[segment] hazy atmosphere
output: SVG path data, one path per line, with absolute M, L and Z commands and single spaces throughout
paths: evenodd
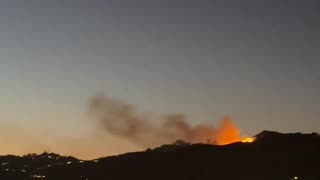
M 145 149 L 150 143 L 136 143 L 138 139 L 123 138 L 123 133 L 107 131 L 90 110 L 90 103 L 99 94 L 133 106 L 134 110 L 153 126 L 161 124 L 164 116 L 178 113 L 190 127 L 204 124 L 219 128 L 221 119 L 231 117 L 243 136 L 252 136 L 265 129 L 286 132 L 320 132 L 320 2 L 315 0 L 303 1 L 272 1 L 217 1 L 129 0 L 76 0 L 34 0 L 29 2 L 16 0 L 2 0 L 0 4 L 0 113 L 0 154 L 23 154 L 47 150 L 83 158 L 91 158 Z M 152 127 L 143 122 L 143 127 Z

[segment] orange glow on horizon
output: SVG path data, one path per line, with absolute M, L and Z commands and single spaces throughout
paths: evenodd
M 254 142 L 255 138 L 251 137 L 250 137 L 243 139 L 242 142 L 245 143 L 250 143 Z
M 227 141 L 229 140 L 221 141 L 215 145 L 226 145 L 239 142 L 246 143 L 252 143 L 256 140 L 255 139 L 254 137 L 249 137 L 245 138 L 241 138 L 237 140 L 233 140 Z
M 249 143 L 250 143 L 254 142 L 255 138 L 253 137 L 242 137 L 240 134 L 240 130 L 232 120 L 231 118 L 227 117 L 225 117 L 222 122 L 221 125 L 221 126 L 215 138 L 215 142 L 212 144 L 221 145 L 226 145 L 238 142 Z

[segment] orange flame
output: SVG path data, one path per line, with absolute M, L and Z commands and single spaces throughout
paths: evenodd
M 222 122 L 220 127 L 217 133 L 215 138 L 216 142 L 213 144 L 221 145 L 225 145 L 238 142 L 248 143 L 252 143 L 255 139 L 256 138 L 250 137 L 243 137 L 240 135 L 240 131 L 237 126 L 233 123 L 232 119 L 228 117 L 225 117 Z
M 250 143 L 254 142 L 255 138 L 251 137 L 248 137 L 244 139 L 241 141 L 244 143 Z
M 255 138 L 253 137 L 240 138 L 236 140 L 228 139 L 228 136 L 226 136 L 226 138 L 218 140 L 216 144 L 217 145 L 226 145 L 239 142 L 246 143 L 253 143 L 255 140 Z

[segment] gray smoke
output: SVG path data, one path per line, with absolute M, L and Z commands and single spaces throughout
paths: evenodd
M 216 144 L 223 144 L 226 139 L 231 141 L 239 139 L 239 131 L 229 118 L 225 118 L 222 122 L 220 128 L 216 128 L 211 125 L 205 125 L 191 126 L 186 120 L 184 116 L 180 114 L 168 115 L 163 118 L 163 123 L 160 125 L 155 125 L 148 117 L 141 115 L 143 113 L 138 113 L 134 106 L 100 94 L 94 97 L 90 102 L 90 110 L 101 123 L 105 130 L 112 134 L 126 139 L 138 145 L 145 147 L 153 147 L 165 144 L 171 143 L 177 140 L 183 140 L 188 142 L 199 143 L 197 142 Z M 227 137 L 230 132 L 232 137 Z

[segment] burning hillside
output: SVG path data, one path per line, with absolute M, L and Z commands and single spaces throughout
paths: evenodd
M 119 136 L 143 147 L 153 147 L 172 142 L 178 139 L 194 143 L 205 143 L 219 145 L 224 145 L 236 142 L 251 142 L 255 139 L 241 136 L 240 130 L 238 128 L 229 117 L 223 118 L 219 127 L 208 124 L 193 126 L 189 124 L 184 116 L 180 114 L 168 115 L 162 119 L 162 124 L 158 126 L 152 123 L 149 118 L 142 115 L 138 112 L 134 106 L 102 95 L 98 95 L 91 100 L 90 109 L 100 122 L 105 130 L 114 135 Z
M 88 179 L 92 180 L 109 179 L 116 179 L 120 180 L 135 179 L 144 180 L 183 179 L 188 180 L 197 179 L 202 180 L 215 179 L 232 180 L 237 179 L 254 180 L 287 179 L 285 180 L 298 179 L 305 179 L 316 180 L 320 179 L 319 170 L 320 152 L 320 137 L 317 133 L 309 134 L 302 134 L 298 133 L 290 134 L 284 134 L 268 131 L 264 131 L 256 136 L 254 143 L 243 143 L 239 142 L 223 146 L 203 144 L 190 144 L 182 141 L 141 152 L 137 152 L 85 161 L 80 160 L 70 157 L 66 157 L 51 153 L 45 153 L 38 155 L 33 154 L 21 157 L 13 156 L 0 156 L 0 179 L 6 179 L 10 180 L 19 179 L 56 179 L 66 180 L 75 179 Z M 250 173 L 247 173 L 249 168 Z

